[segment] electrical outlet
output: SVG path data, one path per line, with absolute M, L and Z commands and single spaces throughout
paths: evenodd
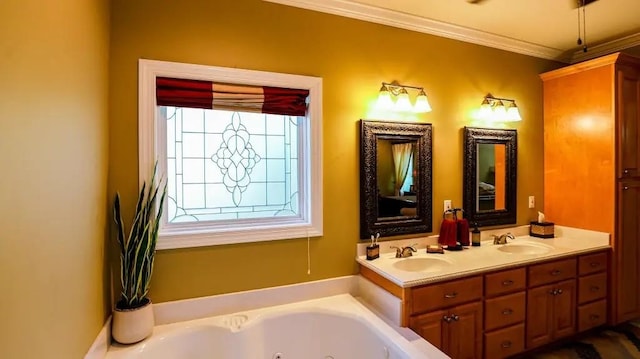
M 528 201 L 528 206 L 530 209 L 535 208 L 535 197 L 533 196 L 529 196 Z
M 452 208 L 452 204 L 451 200 L 444 200 L 444 211 L 450 210 Z

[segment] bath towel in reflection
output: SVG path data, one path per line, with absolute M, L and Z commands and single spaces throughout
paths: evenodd
M 457 221 L 454 219 L 449 219 L 445 218 L 441 224 L 439 236 L 438 241 L 441 245 L 444 245 L 454 247 L 456 246 L 457 236 Z

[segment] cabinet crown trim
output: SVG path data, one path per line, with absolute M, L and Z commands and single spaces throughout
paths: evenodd
M 635 57 L 624 53 L 615 53 L 613 54 L 604 56 L 565 67 L 540 74 L 541 79 L 544 81 L 552 80 L 561 77 L 581 72 L 587 70 L 610 65 L 615 64 L 625 64 L 640 65 L 640 58 Z

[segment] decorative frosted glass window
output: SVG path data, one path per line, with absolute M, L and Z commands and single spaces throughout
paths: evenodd
M 167 126 L 167 161 L 168 199 L 167 219 L 169 223 L 218 220 L 274 217 L 275 216 L 299 216 L 298 175 L 298 143 L 299 121 L 305 121 L 302 117 L 243 112 L 183 108 L 160 106 L 160 112 L 166 114 Z
M 322 234 L 321 99 L 321 78 L 145 60 L 140 60 L 140 182 L 149 178 L 149 171 L 157 158 L 159 170 L 167 182 L 167 204 L 164 209 L 158 245 L 159 249 L 318 236 Z M 238 88 L 242 93 L 236 103 Z

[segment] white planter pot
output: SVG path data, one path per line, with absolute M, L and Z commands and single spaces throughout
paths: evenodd
M 151 300 L 147 304 L 139 308 L 133 309 L 114 309 L 111 334 L 114 340 L 122 344 L 130 344 L 138 342 L 144 339 L 152 334 L 154 325 L 154 321 L 153 310 Z

